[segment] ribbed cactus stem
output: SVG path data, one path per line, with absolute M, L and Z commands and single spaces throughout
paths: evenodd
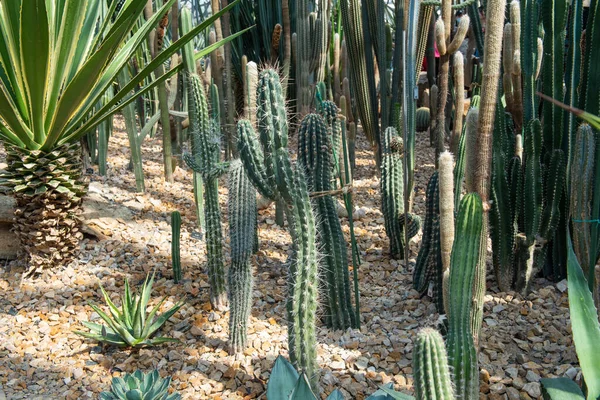
M 264 154 L 251 123 L 249 120 L 239 120 L 237 126 L 238 150 L 246 171 L 254 186 L 262 196 L 271 200 L 277 200 L 278 194 L 276 190 L 273 186 L 273 175 L 268 175 L 264 163 Z
M 437 120 L 438 107 L 439 95 L 439 90 L 438 86 L 434 84 L 430 89 L 430 145 L 433 146 L 435 145 L 435 132 Z
M 571 178 L 570 213 L 573 225 L 572 235 L 573 241 L 573 247 L 578 260 L 579 260 L 585 275 L 589 276 L 590 268 L 594 268 L 594 265 L 590 265 L 591 254 L 591 233 L 588 222 L 591 218 L 591 199 L 594 182 L 594 168 L 596 156 L 596 143 L 592 129 L 589 125 L 583 124 L 578 129 L 570 172 Z
M 506 110 L 512 113 L 514 101 L 515 102 L 512 84 L 512 74 L 511 74 L 514 56 L 512 38 L 512 26 L 510 22 L 507 22 L 504 27 L 503 42 L 503 54 L 502 58 L 503 64 L 503 90 L 506 102 Z
M 453 153 L 457 152 L 460 139 L 463 130 L 464 100 L 464 57 L 461 52 L 456 52 L 453 56 L 453 63 L 455 98 L 455 116 L 453 126 L 453 131 L 451 141 L 451 149 Z
M 384 216 L 386 233 L 390 241 L 390 255 L 394 258 L 400 258 L 404 256 L 403 237 L 403 233 L 398 222 L 400 215 L 404 213 L 404 205 L 403 154 L 404 150 L 402 138 L 398 134 L 395 128 L 389 126 L 384 132 L 381 167 L 381 183 L 382 205 L 382 212 Z
M 450 268 L 450 260 L 454 238 L 454 176 L 453 172 L 454 166 L 454 158 L 452 153 L 446 151 L 441 154 L 439 158 L 439 186 L 440 230 L 440 242 L 442 258 L 442 265 L 444 271 Z
M 174 282 L 179 283 L 182 278 L 181 266 L 180 251 L 180 236 L 181 220 L 181 216 L 179 211 L 173 211 L 171 214 L 172 240 L 171 243 L 171 253 L 173 273 Z
M 475 176 L 476 162 L 478 154 L 476 141 L 477 141 L 478 132 L 479 108 L 471 108 L 468 112 L 466 117 L 465 138 L 465 185 L 467 193 L 473 192 L 475 188 L 474 184 Z
M 346 329 L 351 326 L 355 326 L 350 287 L 347 252 L 347 248 L 337 213 L 336 204 L 332 195 L 326 195 L 315 198 L 312 203 L 316 205 L 317 231 L 317 238 L 323 253 L 320 263 L 320 272 L 326 293 L 325 298 L 325 319 L 328 325 L 335 329 Z M 324 119 L 318 114 L 308 114 L 303 119 L 298 132 L 298 155 L 299 165 L 306 173 L 307 184 L 314 192 L 327 192 L 331 190 L 331 147 L 328 135 L 328 129 Z M 332 102 L 329 106 L 336 107 Z
M 479 395 L 479 379 L 476 349 L 471 329 L 472 307 L 477 305 L 472 302 L 473 286 L 476 279 L 477 269 L 480 259 L 483 225 L 483 206 L 479 195 L 475 193 L 469 193 L 462 199 L 456 223 L 457 232 L 452 252 L 450 272 L 449 323 L 449 331 L 447 339 L 448 347 L 448 356 L 453 374 L 453 382 L 457 398 L 468 399 L 477 399 Z
M 418 333 L 413 354 L 413 364 L 415 396 L 417 400 L 450 400 L 454 399 L 454 395 L 447 357 L 446 350 L 443 339 L 439 332 L 430 328 L 424 328 Z
M 207 266 L 210 288 L 210 300 L 213 308 L 221 311 L 226 309 L 227 303 L 222 245 L 223 241 L 221 227 L 221 215 L 218 196 L 218 177 L 222 171 L 223 167 L 219 160 L 220 156 L 219 141 L 220 135 L 218 121 L 211 121 L 208 116 L 208 108 L 206 96 L 199 77 L 193 73 L 189 78 L 189 95 L 190 135 L 192 139 L 192 155 L 186 155 L 185 160 L 189 167 L 201 174 L 204 184 L 204 192 L 206 235 Z
M 537 63 L 535 73 L 535 79 L 537 80 L 541 72 L 542 61 L 543 53 L 543 48 L 544 48 L 542 39 L 538 37 L 537 42 Z
M 231 264 L 228 275 L 230 313 L 229 330 L 229 342 L 232 353 L 236 353 L 244 350 L 247 343 L 247 327 L 251 309 L 253 281 L 252 270 L 250 259 L 253 251 L 256 220 L 256 192 L 245 173 L 242 163 L 238 160 L 234 160 L 230 165 L 229 178 L 229 191 L 228 206 L 230 230 Z

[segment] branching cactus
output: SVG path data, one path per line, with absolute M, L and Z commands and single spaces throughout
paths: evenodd
M 210 299 L 212 307 L 221 311 L 225 310 L 227 306 L 227 296 L 225 284 L 225 278 L 222 247 L 223 239 L 221 227 L 221 214 L 218 196 L 218 178 L 226 169 L 226 164 L 220 162 L 220 135 L 218 121 L 213 121 L 209 118 L 209 114 L 206 96 L 199 76 L 192 74 L 189 78 L 189 94 L 190 135 L 192 139 L 192 154 L 187 154 L 183 157 L 190 168 L 201 175 L 204 183 L 204 191 L 206 234 L 207 262 L 210 287 Z
M 293 244 L 292 253 L 289 260 L 287 312 L 288 322 L 288 335 L 290 358 L 297 369 L 305 372 L 310 379 L 313 389 L 317 389 L 317 376 L 315 322 L 318 299 L 318 269 L 316 239 L 316 225 L 302 168 L 293 170 L 287 148 L 288 120 L 278 75 L 273 69 L 265 69 L 260 74 L 257 92 L 258 96 L 258 117 L 259 141 L 251 123 L 246 120 L 239 121 L 237 126 L 238 140 L 238 149 L 246 172 L 254 187 L 264 196 L 273 200 L 281 199 L 285 202 L 288 225 Z
M 477 399 L 479 395 L 479 377 L 476 350 L 472 332 L 472 312 L 473 304 L 472 300 L 473 288 L 479 257 L 479 252 L 482 239 L 483 209 L 481 198 L 476 193 L 470 193 L 465 196 L 461 202 L 456 223 L 456 236 L 452 250 L 449 287 L 449 330 L 447 339 L 448 347 L 448 356 L 453 374 L 453 381 L 457 398 L 470 399 Z
M 470 19 L 466 14 L 462 16 L 455 34 L 451 39 L 452 11 L 452 4 L 451 0 L 442 0 L 442 14 L 435 24 L 435 38 L 438 50 L 440 54 L 440 63 L 438 79 L 439 92 L 436 103 L 435 126 L 434 138 L 438 155 L 444 150 L 444 139 L 446 135 L 446 103 L 448 98 L 449 88 L 450 59 L 457 51 L 464 40 L 469 29 Z M 458 145 L 459 138 L 453 138 L 454 148 Z M 455 110 L 456 113 L 463 112 L 462 110 Z M 463 88 L 457 88 L 458 91 L 462 92 Z M 462 129 L 462 125 L 458 131 L 459 133 Z M 464 74 L 463 76 L 463 87 L 464 85 Z
M 242 164 L 238 159 L 230 164 L 229 179 L 229 191 L 228 204 L 230 231 L 231 263 L 228 273 L 229 298 L 230 310 L 229 335 L 230 347 L 233 354 L 244 350 L 247 343 L 247 327 L 251 309 L 253 281 L 251 261 L 250 261 L 254 245 L 254 236 L 256 221 L 256 192 L 246 174 Z
M 438 331 L 430 328 L 425 328 L 418 333 L 413 354 L 414 387 L 416 400 L 428 400 L 432 399 L 441 400 L 452 400 L 455 398 L 448 363 L 445 345 L 442 337 Z
M 298 134 L 298 157 L 299 163 L 306 172 L 308 187 L 319 195 L 312 201 L 315 206 L 317 221 L 317 239 L 323 254 L 320 263 L 320 272 L 325 292 L 325 318 L 327 325 L 335 329 L 346 329 L 351 326 L 356 326 L 355 315 L 352 305 L 349 276 L 347 250 L 334 199 L 329 193 L 331 189 L 331 147 L 329 139 L 327 126 L 323 118 L 316 114 L 308 114 L 302 121 Z

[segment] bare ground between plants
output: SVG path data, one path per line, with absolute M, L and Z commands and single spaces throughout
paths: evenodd
M 100 392 L 109 388 L 111 377 L 128 371 L 157 368 L 163 376 L 173 376 L 172 386 L 186 399 L 240 399 L 265 398 L 266 382 L 276 356 L 287 353 L 285 310 L 285 262 L 290 243 L 287 231 L 275 224 L 274 206 L 260 212 L 260 250 L 252 262 L 255 268 L 254 302 L 249 330 L 249 347 L 242 355 L 230 356 L 227 351 L 228 314 L 209 309 L 204 243 L 196 237 L 191 172 L 177 167 L 174 185 L 163 182 L 160 137 L 148 138 L 143 147 L 146 194 L 136 194 L 133 173 L 127 170 L 129 153 L 123 121 L 119 116 L 110 142 L 108 177 L 93 176 L 89 194 L 100 203 L 119 204 L 131 210 L 131 218 L 102 218 L 95 227 L 106 237 L 101 240 L 85 238 L 78 260 L 67 266 L 60 266 L 41 277 L 21 282 L 18 262 L 4 265 L 0 275 L 0 399 L 78 399 L 97 398 Z M 318 361 L 321 368 L 322 397 L 339 387 L 348 399 L 362 399 L 384 383 L 393 382 L 397 390 L 412 393 L 412 354 L 414 334 L 422 327 L 435 326 L 438 316 L 431 300 L 412 291 L 412 270 L 420 242 L 420 233 L 411 244 L 411 259 L 407 269 L 402 262 L 389 259 L 379 197 L 379 184 L 371 152 L 362 137 L 358 144 L 354 195 L 357 238 L 363 261 L 359 269 L 362 329 L 334 332 L 320 325 L 318 332 Z M 479 353 L 482 398 L 499 399 L 540 398 L 539 377 L 567 376 L 581 380 L 570 330 L 566 282 L 554 284 L 539 279 L 527 299 L 513 293 L 499 293 L 490 275 L 485 303 L 485 313 Z M 187 302 L 162 330 L 162 334 L 180 339 L 179 343 L 134 351 L 103 347 L 75 335 L 72 330 L 84 329 L 79 321 L 99 319 L 87 303 L 102 304 L 98 281 L 114 296 L 121 296 L 125 276 L 137 285 L 151 271 L 157 271 L 153 301 L 167 295 L 165 310 L 184 296 Z M 428 134 L 417 136 L 415 212 L 424 217 L 425 188 L 433 169 L 433 150 L 428 147 Z M 182 215 L 182 264 L 184 283 L 174 285 L 170 261 L 170 211 L 179 210 Z M 220 180 L 221 204 L 226 228 L 226 178 Z M 225 247 L 228 254 L 228 236 L 225 228 Z

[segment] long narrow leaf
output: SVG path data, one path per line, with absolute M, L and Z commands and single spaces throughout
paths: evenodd
M 571 322 L 575 347 L 587 388 L 587 400 L 597 400 L 600 396 L 600 325 L 596 308 L 584 274 L 573 250 L 571 238 L 568 234 L 568 296 Z
M 28 0 L 23 3 L 21 8 L 20 31 L 21 40 L 20 44 L 21 64 L 23 69 L 25 85 L 29 98 L 29 110 L 31 117 L 31 127 L 36 143 L 43 143 L 45 135 L 44 117 L 44 105 L 46 88 L 50 59 L 50 53 L 49 30 L 45 0 Z

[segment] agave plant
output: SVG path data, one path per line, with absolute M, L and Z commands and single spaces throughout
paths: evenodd
M 178 393 L 169 394 L 168 389 L 171 381 L 170 377 L 164 379 L 160 377 L 159 372 L 155 370 L 147 374 L 137 369 L 133 374 L 125 374 L 124 377 L 115 377 L 112 379 L 111 390 L 100 394 L 100 400 L 178 400 L 182 398 Z
M 166 312 L 155 318 L 158 310 L 165 300 L 166 296 L 146 315 L 147 306 L 149 302 L 155 275 L 154 273 L 151 278 L 147 276 L 140 294 L 132 293 L 127 278 L 125 282 L 125 292 L 121 300 L 121 310 L 113 303 L 105 289 L 100 285 L 104 299 L 108 306 L 110 315 L 101 310 L 98 306 L 91 304 L 91 306 L 108 325 L 103 325 L 82 321 L 83 325 L 90 329 L 90 332 L 75 331 L 76 334 L 105 343 L 122 347 L 138 347 L 151 346 L 168 342 L 177 342 L 178 340 L 172 338 L 162 337 L 151 338 L 167 320 L 178 311 L 183 304 L 181 300 Z
M 121 2 L 111 1 L 106 14 L 100 12 L 107 0 L 0 0 L 0 141 L 5 145 L 8 166 L 1 183 L 14 193 L 17 204 L 15 229 L 29 262 L 29 274 L 57 263 L 64 263 L 74 256 L 81 235 L 76 217 L 87 186 L 82 177 L 78 139 L 108 117 L 181 70 L 181 65 L 158 77 L 135 93 L 131 91 L 189 41 L 239 1 L 235 1 L 190 31 L 163 51 L 101 107 L 95 107 L 120 72 L 157 23 L 171 8 L 175 0 L 167 0 L 148 21 L 140 17 L 148 0 L 129 0 L 117 11 Z M 196 53 L 197 59 L 235 37 L 235 34 Z M 141 18 L 141 28 L 130 34 Z

